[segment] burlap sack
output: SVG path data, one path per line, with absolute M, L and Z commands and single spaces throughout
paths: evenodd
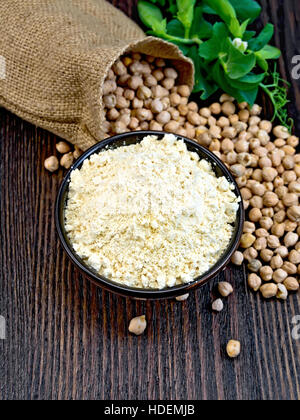
M 104 0 L 0 0 L 0 62 L 1 66 L 0 89 L 0 105 L 32 123 L 48 130 L 77 145 L 84 150 L 103 138 L 101 127 L 104 119 L 101 95 L 101 88 L 108 70 L 116 59 L 126 51 L 135 51 L 174 60 L 175 67 L 179 70 L 181 82 L 193 86 L 193 67 L 191 62 L 183 56 L 176 46 L 152 37 L 147 37 L 139 27 L 122 13 Z

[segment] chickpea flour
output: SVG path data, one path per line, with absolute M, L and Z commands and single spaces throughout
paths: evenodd
M 82 169 L 72 172 L 65 216 L 66 230 L 76 253 L 91 267 L 101 274 L 119 283 L 135 287 L 160 289 L 191 282 L 196 277 L 208 271 L 219 259 L 227 247 L 233 234 L 233 226 L 238 208 L 238 199 L 233 191 L 234 187 L 223 177 L 217 178 L 210 164 L 195 153 L 188 151 L 185 142 L 168 133 L 161 141 L 154 136 L 146 136 L 141 143 L 101 152 L 93 155 L 83 163 Z

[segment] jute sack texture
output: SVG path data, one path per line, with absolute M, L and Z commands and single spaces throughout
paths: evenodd
M 85 150 L 102 139 L 105 135 L 101 129 L 104 118 L 102 95 L 102 85 L 111 66 L 124 52 L 133 51 L 173 60 L 174 67 L 180 72 L 180 82 L 193 86 L 193 66 L 190 60 L 185 58 L 176 46 L 153 37 L 146 37 L 142 30 L 131 20 L 104 0 L 0 0 L 0 53 L 2 65 L 2 75 L 0 82 L 0 105 L 28 121 L 52 132 Z

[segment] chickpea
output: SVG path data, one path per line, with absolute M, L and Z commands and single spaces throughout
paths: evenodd
M 249 152 L 249 143 L 245 140 L 238 140 L 235 144 L 235 149 L 237 153 Z M 236 136 L 234 135 L 232 138 L 233 138 Z M 232 130 L 232 134 L 234 133 Z M 228 135 L 225 137 L 229 137 Z M 225 131 L 224 129 L 223 134 Z M 236 130 L 235 131 L 236 133 Z
M 297 266 L 289 261 L 285 261 L 282 267 L 283 270 L 289 275 L 293 275 L 297 273 Z
M 235 99 L 231 96 L 225 93 L 223 94 L 222 94 L 219 100 L 220 100 L 220 103 L 227 102 L 225 101 L 233 102 L 234 100 Z
M 171 118 L 171 116 L 169 112 L 167 111 L 163 111 L 158 114 L 157 113 L 156 119 L 159 124 L 164 125 L 170 122 Z
M 263 197 L 263 202 L 264 206 L 268 207 L 272 207 L 276 206 L 276 205 L 279 201 L 278 196 L 274 193 L 269 191 L 265 193 Z
M 113 92 L 117 89 L 117 85 L 115 81 L 113 80 L 106 80 L 103 84 L 102 88 L 102 92 L 103 96 L 105 96 Z
M 179 127 L 179 126 L 178 122 L 174 121 L 171 121 L 164 126 L 164 130 L 168 132 L 172 132 L 171 133 L 176 131 Z
M 261 286 L 262 282 L 260 277 L 256 274 L 255 273 L 251 273 L 248 277 L 248 284 L 251 289 L 255 291 L 258 291 Z
M 245 249 L 251 247 L 255 241 L 255 236 L 249 233 L 244 233 L 241 238 L 241 247 Z
M 274 212 L 273 208 L 264 208 L 260 211 L 262 211 L 262 215 L 265 217 L 269 217 L 270 218 L 274 216 Z
M 221 296 L 226 297 L 233 293 L 233 288 L 231 284 L 227 282 L 220 282 L 218 285 L 218 290 L 221 295 Z
M 285 272 L 282 268 L 278 268 L 280 269 L 275 270 L 272 277 L 275 282 L 277 283 L 281 283 L 285 280 L 288 275 L 286 271 Z
M 270 121 L 262 120 L 259 125 L 260 129 L 261 129 L 267 132 L 268 133 L 270 133 L 272 130 L 272 123 Z
M 184 97 L 189 97 L 191 93 L 190 89 L 188 85 L 182 85 L 178 86 L 178 94 Z
M 269 266 L 264 266 L 260 268 L 260 274 L 261 278 L 265 281 L 269 281 L 272 280 L 273 272 L 272 268 Z
M 297 227 L 297 223 L 290 220 L 286 220 L 284 224 L 285 224 L 285 231 L 290 232 L 291 232 L 295 231 Z
M 213 103 L 210 107 L 210 109 L 209 107 L 211 113 L 215 115 L 219 115 L 220 114 L 222 109 L 221 110 L 221 105 L 218 103 Z
M 156 78 L 152 75 L 147 75 L 149 76 L 145 77 L 144 82 L 145 86 L 150 88 L 156 86 L 157 86 L 158 82 Z
M 264 180 L 269 182 L 270 181 L 272 182 L 276 177 L 278 174 L 276 170 L 276 169 L 268 167 L 264 167 L 263 169 L 262 167 L 262 172 L 263 178 Z
M 298 242 L 298 238 L 299 238 L 298 234 L 293 232 L 289 232 L 285 235 L 284 240 L 284 245 L 288 248 L 293 246 Z
M 236 251 L 233 255 L 231 259 L 231 262 L 236 265 L 240 266 L 243 262 L 244 258 L 243 253 L 239 251 Z
M 189 122 L 193 125 L 197 126 L 201 125 L 201 118 L 199 114 L 195 112 L 191 111 L 189 111 L 187 115 L 187 118 Z
M 44 165 L 45 169 L 46 169 L 51 172 L 55 172 L 59 167 L 59 163 L 57 157 L 53 156 L 50 156 L 45 160 Z
M 256 208 L 252 208 L 249 213 L 249 219 L 253 222 L 257 222 L 262 218 L 262 214 L 260 210 L 261 209 Z
M 69 169 L 72 165 L 74 161 L 74 157 L 72 152 L 70 152 L 63 155 L 60 161 L 60 165 L 67 169 Z
M 273 235 L 269 235 L 267 238 L 267 243 L 269 248 L 274 249 L 279 247 L 280 246 L 280 242 L 277 236 Z
M 287 290 L 290 291 L 298 291 L 299 289 L 299 284 L 297 280 L 293 277 L 287 277 L 284 281 L 283 283 Z
M 289 261 L 293 264 L 300 264 L 300 253 L 294 249 L 295 250 L 291 250 L 288 256 Z
M 234 340 L 230 340 L 227 345 L 226 349 L 227 353 L 230 358 L 234 358 L 238 357 L 241 351 L 241 345 L 239 341 Z
M 272 250 L 268 249 L 263 249 L 260 253 L 260 255 L 261 259 L 265 262 L 270 262 L 272 257 L 274 254 Z
M 258 260 L 256 259 L 252 259 L 254 260 L 251 260 L 247 266 L 249 270 L 250 271 L 254 272 L 258 272 L 262 266 L 262 263 Z
M 132 102 L 132 108 L 135 109 L 139 109 L 143 108 L 143 101 L 137 98 L 134 98 Z
M 275 126 L 273 130 L 273 134 L 278 138 L 284 139 L 284 140 L 289 138 L 290 136 L 290 134 L 287 128 L 283 126 Z
M 231 171 L 234 176 L 239 177 L 243 176 L 245 173 L 245 167 L 243 165 L 239 164 L 235 164 L 230 167 L 230 169 Z
M 288 296 L 288 292 L 285 286 L 283 285 L 285 284 L 279 283 L 278 286 L 278 291 L 276 295 L 277 298 L 279 299 L 286 300 Z
M 247 248 L 243 253 L 244 259 L 245 259 L 249 262 L 257 258 L 258 254 L 257 250 L 253 247 L 249 247 L 251 248 Z
M 70 145 L 63 141 L 56 143 L 56 149 L 59 153 L 64 154 L 70 152 L 71 148 Z
M 163 130 L 163 126 L 157 122 L 152 120 L 151 122 L 150 120 L 150 124 L 149 126 L 150 130 L 158 131 L 162 131 Z
M 277 285 L 273 283 L 268 283 L 270 284 L 266 284 L 262 286 L 261 285 L 260 291 L 263 297 L 267 299 L 269 299 L 276 296 L 276 295 L 278 291 L 278 287 Z
M 292 221 L 298 223 L 300 222 L 300 206 L 298 205 L 294 206 L 292 206 L 288 208 L 287 213 L 288 218 Z
M 282 199 L 283 203 L 286 207 L 289 207 L 298 206 L 299 202 L 299 198 L 298 198 L 297 194 L 293 193 L 288 193 L 284 195 Z
M 145 316 L 144 315 L 142 316 L 136 317 L 131 320 L 129 326 L 129 332 L 130 332 L 136 335 L 141 335 L 145 330 L 147 326 L 147 324 Z
M 263 198 L 259 196 L 256 195 L 254 196 L 250 199 L 250 203 L 253 208 L 257 208 L 261 210 L 262 210 L 264 204 L 263 202 Z
M 283 261 L 280 255 L 276 255 L 274 256 L 273 256 L 270 262 L 270 265 L 272 269 L 277 269 L 281 267 L 282 267 L 283 263 Z
M 133 119 L 132 117 L 129 124 L 129 128 L 133 130 L 137 129 L 137 128 L 139 125 L 139 120 L 137 118 L 133 117 Z M 153 128 L 152 128 L 153 130 L 155 129 Z
M 144 108 L 138 108 L 136 112 L 136 117 L 137 117 L 139 121 L 149 121 L 153 119 L 153 115 L 151 111 Z

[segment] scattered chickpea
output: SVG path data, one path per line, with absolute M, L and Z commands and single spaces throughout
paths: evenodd
M 273 280 L 277 283 L 281 283 L 285 280 L 288 275 L 286 271 L 284 271 L 281 267 L 273 272 Z
M 239 341 L 235 340 L 230 340 L 227 345 L 226 349 L 227 353 L 230 358 L 235 358 L 239 356 L 241 351 L 241 345 Z
M 218 285 L 218 290 L 221 295 L 221 296 L 226 297 L 233 293 L 233 288 L 231 284 L 227 282 L 220 282 Z
M 236 265 L 240 266 L 243 262 L 244 258 L 243 253 L 239 251 L 236 251 L 233 255 L 231 259 L 231 262 Z
M 46 169 L 51 172 L 55 172 L 59 167 L 59 163 L 58 159 L 54 156 L 50 156 L 45 160 L 44 165 L 45 169 Z
M 176 300 L 180 302 L 187 300 L 189 296 L 189 294 L 183 294 L 185 295 L 178 296 L 177 295 Z
M 222 300 L 220 299 L 215 300 L 212 304 L 212 310 L 217 312 L 221 312 L 224 308 L 224 305 Z
M 142 316 L 136 317 L 131 320 L 129 326 L 129 332 L 130 332 L 136 335 L 142 335 L 145 330 L 147 326 L 146 318 L 143 314 Z
M 288 291 L 298 291 L 299 289 L 299 282 L 293 277 L 287 277 L 283 282 L 284 285 Z
M 278 284 L 278 291 L 276 295 L 277 298 L 282 300 L 286 300 L 288 296 L 288 291 L 284 284 L 280 284 L 282 283 Z
M 67 169 L 69 169 L 72 165 L 74 161 L 74 157 L 72 152 L 70 152 L 63 155 L 60 161 L 60 165 Z
M 251 289 L 255 291 L 258 291 L 260 288 L 262 283 L 261 279 L 257 274 L 253 273 L 251 273 L 248 277 L 248 284 Z
M 70 152 L 71 148 L 66 142 L 61 141 L 56 144 L 56 149 L 59 153 L 64 154 Z
M 265 284 L 260 287 L 260 291 L 262 295 L 264 298 L 269 299 L 276 296 L 276 295 L 278 291 L 278 287 L 276 284 L 272 283 L 267 283 L 269 284 Z

